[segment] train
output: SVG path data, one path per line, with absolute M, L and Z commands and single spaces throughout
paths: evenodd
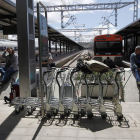
M 16 53 L 18 53 L 18 47 L 17 43 L 18 45 L 17 41 L 12 41 L 4 39 L 0 39 L 0 57 L 1 57 L 3 53 L 6 48 L 11 47 L 15 50 Z M 39 54 L 38 41 L 36 39 L 35 43 L 35 47 L 36 53 L 37 56 Z M 54 45 L 51 49 L 51 53 L 54 54 L 56 53 Z M 60 51 L 58 47 L 57 52 L 58 54 Z M 63 52 L 63 47 L 62 50 Z
M 100 35 L 95 37 L 94 39 L 94 43 L 92 52 L 93 59 L 98 61 L 106 63 L 105 62 L 105 60 L 110 59 L 114 64 L 115 65 L 119 65 L 119 67 L 122 63 L 122 48 L 123 50 L 122 43 L 122 36 L 114 34 L 107 34 L 103 35 Z M 89 52 L 91 52 L 90 50 Z

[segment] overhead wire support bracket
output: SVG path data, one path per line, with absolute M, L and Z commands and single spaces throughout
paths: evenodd
M 138 18 L 138 0 L 134 0 L 134 10 L 133 21 L 137 20 Z
M 97 10 L 107 10 L 116 9 L 114 8 L 120 9 L 127 6 L 135 3 L 136 5 L 138 0 L 133 0 L 135 1 L 128 2 L 124 2 L 108 3 L 104 3 L 88 4 L 84 4 L 68 5 L 64 5 L 50 6 L 46 6 L 48 12 L 59 12 L 64 11 L 62 12 L 69 11 L 82 11 Z M 34 12 L 36 12 L 36 7 L 34 7 Z M 41 11 L 43 12 L 44 10 L 42 7 Z
M 106 28 L 87 28 L 85 29 L 58 29 L 58 31 L 63 32 L 76 32 L 74 31 L 79 32 L 87 32 L 98 31 L 108 29 Z

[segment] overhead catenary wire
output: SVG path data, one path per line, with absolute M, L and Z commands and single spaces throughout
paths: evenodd
M 75 28 L 77 29 L 77 28 L 74 23 L 74 20 L 76 24 L 75 17 L 73 21 L 72 19 L 72 22 Z M 66 5 L 65 1 L 63 0 L 61 0 L 62 4 Z M 70 19 L 70 14 L 68 10 L 67 12 L 69 16 Z M 80 39 L 83 41 L 83 38 Z M 81 32 L 80 31 L 80 33 L 81 33 Z
M 114 27 L 115 25 L 111 23 L 109 19 L 110 19 L 110 17 L 114 16 L 116 14 L 113 15 L 113 14 L 115 10 L 115 8 L 110 15 L 106 17 L 101 17 L 105 19 L 103 20 L 102 25 L 103 23 L 102 27 L 106 25 L 108 25 L 109 28 L 109 24 L 112 24 Z M 116 0 L 116 3 L 121 3 L 122 0 L 118 1 Z M 111 1 L 110 0 L 110 2 L 111 2 Z M 109 29 L 108 28 L 108 30 L 109 30 Z

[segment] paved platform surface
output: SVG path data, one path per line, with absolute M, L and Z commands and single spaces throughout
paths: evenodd
M 44 120 L 43 122 L 39 121 L 37 114 L 37 111 L 34 112 L 32 116 L 25 116 L 25 112 L 23 110 L 20 114 L 16 115 L 15 115 L 13 107 L 9 107 L 8 104 L 4 104 L 4 101 L 0 100 L 0 140 L 134 140 L 140 140 L 140 103 L 126 102 L 128 103 L 122 103 L 123 109 L 124 118 L 122 121 L 118 121 L 115 115 L 111 113 L 110 112 L 106 120 L 102 120 L 99 114 L 94 114 L 94 118 L 90 120 L 86 118 L 81 118 L 78 120 L 74 120 L 72 116 L 63 120 L 60 120 L 58 116 L 49 120 Z

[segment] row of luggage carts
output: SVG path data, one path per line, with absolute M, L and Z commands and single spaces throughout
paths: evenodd
M 43 73 L 44 88 L 44 92 L 43 103 L 41 102 L 41 98 L 40 94 L 36 97 L 30 97 L 24 98 L 20 97 L 16 97 L 11 101 L 11 105 L 15 105 L 15 112 L 18 114 L 22 109 L 23 111 L 24 107 L 30 116 L 36 108 L 42 108 L 42 104 L 45 112 L 45 117 L 50 118 L 53 116 L 59 115 L 62 119 L 69 116 L 71 114 L 73 114 L 74 118 L 78 119 L 80 117 L 86 117 L 90 119 L 93 117 L 94 112 L 98 112 L 104 120 L 107 116 L 107 110 L 112 111 L 113 111 L 116 116 L 120 121 L 123 117 L 122 110 L 120 93 L 120 89 L 123 89 L 123 86 L 122 81 L 124 76 L 125 70 L 122 68 L 118 68 L 110 69 L 106 68 L 99 72 L 93 71 L 93 69 L 89 68 L 85 61 L 81 59 L 79 59 L 75 68 L 70 68 L 66 66 L 61 68 L 52 68 L 48 70 Z M 108 87 L 108 85 L 110 85 L 114 88 L 113 97 L 114 98 L 108 99 L 103 96 L 103 90 L 106 86 L 106 91 Z M 95 85 L 99 85 L 99 93 L 97 98 L 92 98 L 90 97 L 91 93 L 94 94 L 94 91 L 90 90 L 91 84 L 93 86 Z M 87 92 L 85 97 L 81 97 L 81 86 L 85 83 Z

